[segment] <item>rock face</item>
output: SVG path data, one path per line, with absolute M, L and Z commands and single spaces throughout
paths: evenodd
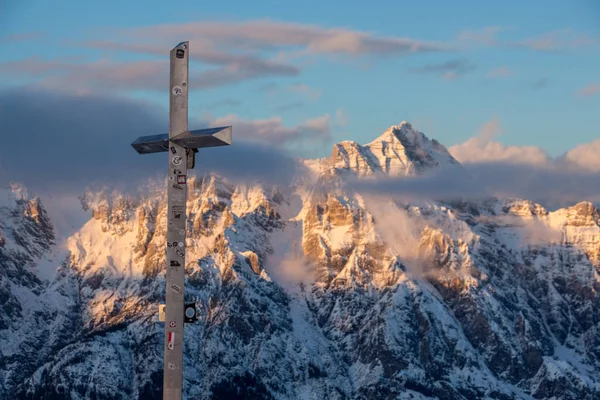
M 188 399 L 353 399 L 591 399 L 600 398 L 600 219 L 597 207 L 585 202 L 552 212 L 523 199 L 491 199 L 474 202 L 428 202 L 408 204 L 345 192 L 334 184 L 326 191 L 321 183 L 350 176 L 415 175 L 437 168 L 461 168 L 443 147 L 403 122 L 364 147 L 348 141 L 335 145 L 331 159 L 306 161 L 320 178 L 319 191 L 303 183 L 292 189 L 232 185 L 216 175 L 189 180 L 186 299 L 200 304 L 201 322 L 186 327 L 184 393 Z M 117 193 L 86 193 L 81 200 L 94 216 L 68 241 L 66 254 L 57 253 L 52 226 L 39 199 L 15 199 L 14 188 L 0 209 L 0 399 L 161 399 L 163 324 L 155 322 L 158 306 L 164 297 L 166 198 L 162 189 L 134 199 Z M 43 269 L 57 271 L 45 279 Z

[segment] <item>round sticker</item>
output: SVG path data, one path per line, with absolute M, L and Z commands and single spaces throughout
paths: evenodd
M 177 85 L 172 88 L 172 93 L 176 96 L 177 96 L 183 93 L 183 91 L 182 87 Z
M 185 233 L 185 232 L 183 229 L 179 231 L 179 234 L 183 236 Z
M 179 242 L 178 245 L 179 247 L 183 247 L 184 246 L 183 242 Z
M 177 166 L 181 164 L 182 160 L 182 157 L 180 156 L 174 156 L 172 159 L 172 163 Z
M 185 314 L 187 318 L 193 318 L 195 314 L 195 309 L 193 307 L 189 307 L 185 309 Z

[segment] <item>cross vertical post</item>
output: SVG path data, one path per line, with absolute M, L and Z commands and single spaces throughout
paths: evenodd
M 187 176 L 188 170 L 195 166 L 195 154 L 199 148 L 230 145 L 232 130 L 230 126 L 188 131 L 189 50 L 189 41 L 178 43 L 170 52 L 170 114 L 169 133 L 165 134 L 140 137 L 130 145 L 140 154 L 168 152 L 166 266 L 166 275 L 164 353 L 163 400 L 181 400 L 183 381 L 183 345 L 184 323 L 193 319 L 188 315 L 184 315 L 184 287 L 185 279 L 187 223 L 186 210 L 187 188 L 188 181 Z
M 163 396 L 163 400 L 178 400 L 182 399 L 183 368 L 184 276 L 186 245 L 186 210 L 187 186 L 188 150 L 169 140 L 169 148 L 167 202 L 168 206 L 167 214 L 166 291 L 165 330 Z M 188 73 L 189 67 L 188 48 L 189 42 L 182 42 L 170 51 L 170 108 L 169 139 L 171 139 L 188 130 Z

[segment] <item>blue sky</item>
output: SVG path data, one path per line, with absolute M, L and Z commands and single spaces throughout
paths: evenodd
M 388 127 L 404 120 L 449 147 L 466 141 L 490 121 L 497 121 L 502 133 L 497 140 L 507 145 L 537 145 L 554 157 L 600 136 L 600 3 L 592 1 L 511 1 L 495 2 L 469 1 L 363 1 L 329 2 L 309 0 L 292 4 L 272 1 L 236 2 L 179 1 L 176 7 L 173 2 L 132 0 L 95 2 L 34 0 L 26 2 L 0 2 L 0 89 L 28 85 L 42 85 L 53 90 L 129 97 L 167 109 L 168 77 L 161 68 L 166 52 L 181 40 L 191 40 L 191 51 L 202 51 L 190 66 L 191 73 L 197 74 L 196 89 L 191 78 L 190 112 L 197 120 L 234 121 L 258 135 L 267 127 L 296 139 L 300 134 L 318 141 L 290 141 L 304 155 L 329 156 L 333 142 L 346 139 L 367 143 Z

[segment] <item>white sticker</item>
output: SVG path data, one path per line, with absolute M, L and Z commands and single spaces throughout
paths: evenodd
M 180 165 L 182 161 L 182 157 L 180 156 L 174 156 L 172 159 L 172 161 L 173 165 L 177 165 L 176 166 Z
M 171 199 L 175 201 L 184 201 L 185 199 L 184 194 L 182 193 L 172 193 L 171 195 Z
M 184 247 L 184 243 L 183 242 L 179 242 L 178 245 L 180 247 Z
M 176 96 L 177 96 L 183 93 L 183 88 L 181 86 L 177 85 L 172 88 L 172 93 Z
M 180 231 L 179 229 L 179 234 L 182 236 L 186 235 L 185 234 L 185 230 L 181 229 Z

